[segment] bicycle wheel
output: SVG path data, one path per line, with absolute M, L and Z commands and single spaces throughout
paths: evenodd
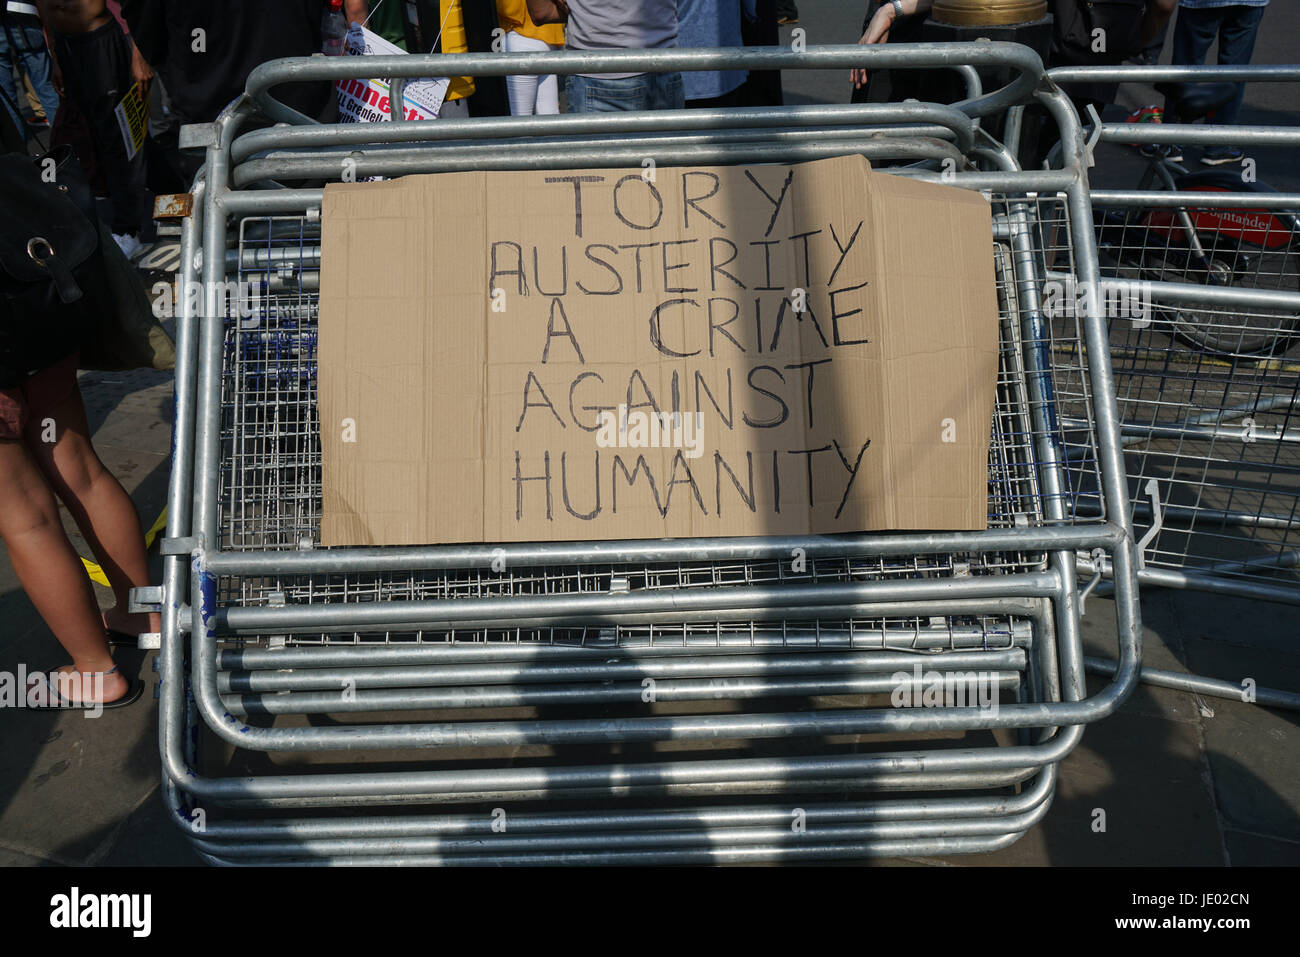
M 1267 249 L 1216 229 L 1195 231 L 1205 257 L 1194 253 L 1173 211 L 1151 210 L 1142 217 L 1147 232 L 1141 257 L 1141 271 L 1145 280 L 1237 289 L 1300 291 L 1300 258 L 1293 243 L 1275 243 Z M 1295 345 L 1300 324 L 1300 310 L 1247 307 L 1157 305 L 1153 312 L 1184 342 L 1215 355 L 1261 357 L 1280 354 Z M 1226 211 L 1189 211 L 1199 227 L 1209 217 L 1222 216 Z

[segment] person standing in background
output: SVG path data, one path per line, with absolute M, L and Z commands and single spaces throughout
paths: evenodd
M 140 247 L 140 231 L 149 217 L 151 202 L 145 187 L 146 176 L 144 150 L 128 145 L 117 117 L 117 109 L 135 84 L 146 103 L 153 72 L 104 0 L 38 0 L 42 21 L 53 38 L 54 71 L 55 83 L 86 117 L 98 164 L 105 176 L 111 209 L 109 226 L 116 242 L 129 259 Z
M 403 50 L 407 49 L 405 32 L 402 22 L 402 13 L 401 0 L 377 0 L 368 4 L 369 9 L 362 14 L 361 19 L 367 29 L 389 41 Z M 367 6 L 364 0 L 362 0 L 362 7 Z
M 358 8 L 358 20 L 375 32 L 412 54 L 460 54 L 491 51 L 498 24 L 496 5 L 483 0 L 377 0 L 371 5 L 365 0 L 348 0 Z M 449 86 L 439 113 L 439 118 L 466 118 L 472 116 L 498 116 L 509 115 L 505 78 L 498 76 L 474 77 L 466 75 L 449 77 Z M 400 42 L 394 38 L 399 32 L 401 36 Z
M 432 51 L 409 51 L 414 52 L 435 52 L 445 54 L 460 54 L 470 52 L 462 0 L 439 0 L 440 25 Z M 449 78 L 449 85 L 442 107 L 439 112 L 439 118 L 469 118 L 470 114 L 468 99 L 475 93 L 475 80 L 469 76 L 455 76 Z
M 169 92 L 171 109 L 178 125 L 213 122 L 224 107 L 243 92 L 249 73 L 262 62 L 283 57 L 310 56 L 321 51 L 323 0 L 223 0 L 219 4 L 206 0 L 121 0 L 122 10 L 136 44 L 146 61 L 159 71 Z M 336 97 L 332 83 L 293 83 L 277 89 L 277 99 L 311 118 L 329 118 L 336 110 Z M 204 157 L 177 153 L 171 158 L 185 180 L 192 180 Z M 364 0 L 346 0 L 344 8 L 350 22 L 365 17 Z
M 11 111 L 17 108 L 19 92 L 12 76 L 15 68 L 26 74 L 45 114 L 46 123 L 52 127 L 59 107 L 60 100 L 53 81 L 51 57 L 47 48 L 37 6 L 34 2 L 19 2 L 15 0 L 0 0 L 0 88 L 4 94 L 7 108 Z M 15 118 L 20 129 L 24 126 L 21 115 Z
M 1119 3 L 1093 3 L 1086 0 L 1048 0 L 1048 9 L 1052 16 L 1052 36 L 1047 61 L 1048 67 L 1115 65 L 1139 53 L 1157 37 L 1172 13 L 1178 0 L 1135 0 Z M 860 44 L 915 42 L 921 38 L 920 24 L 933 8 L 934 0 L 870 0 L 876 7 L 869 10 Z M 1057 139 L 1045 108 L 1033 103 L 1026 111 L 1019 158 L 1024 168 L 1038 168 Z M 888 100 L 898 103 L 910 97 L 939 102 L 954 102 L 962 95 L 954 85 L 936 96 L 932 79 L 919 71 L 890 71 Z M 1091 81 L 1065 84 L 1065 90 L 1080 117 L 1087 118 L 1089 105 L 1099 108 L 1115 100 L 1118 82 Z M 878 99 L 872 93 L 860 100 L 858 94 L 872 80 L 868 70 L 860 67 L 849 71 L 855 89 L 854 102 Z M 1104 49 L 1097 49 L 1094 44 L 1098 35 L 1108 38 Z
M 471 0 L 462 6 L 468 53 L 490 53 L 504 34 L 497 32 L 502 29 L 495 3 L 484 0 Z M 474 94 L 468 101 L 469 114 L 474 117 L 509 116 L 511 112 L 506 77 L 502 75 L 474 76 Z
M 104 260 L 112 251 L 100 244 L 82 264 L 75 278 L 82 296 L 73 303 L 32 312 L 21 306 L 15 310 L 7 293 L 0 295 L 0 541 L 29 600 L 73 661 L 46 676 L 49 697 L 43 707 L 121 707 L 140 699 L 145 685 L 122 674 L 113 660 L 109 639 L 137 644 L 140 634 L 160 630 L 159 615 L 129 612 L 130 590 L 150 584 L 142 527 L 132 499 L 94 451 L 77 376 L 79 343 L 116 308 Z M 111 583 L 116 605 L 101 613 L 81 558 L 66 535 L 58 503 L 63 503 Z M 33 208 L 14 195 L 21 191 L 10 171 L 0 192 L 0 216 L 12 220 Z M 3 159 L 38 175 L 24 149 Z M 42 184 L 41 188 L 55 190 L 58 183 Z
M 745 0 L 741 31 L 744 46 L 778 46 L 781 40 L 774 0 Z M 739 106 L 779 106 L 784 104 L 781 74 L 780 70 L 756 70 L 750 69 L 746 80 L 738 91 Z
M 600 0 L 526 0 L 530 15 L 536 24 L 566 23 L 566 48 L 573 50 L 596 51 L 621 49 L 634 50 L 672 49 L 678 45 L 678 0 L 626 0 L 616 4 Z M 569 113 L 679 109 L 684 106 L 684 90 L 681 73 L 617 73 L 569 75 L 566 79 L 565 92 Z
M 13 108 L 7 105 L 0 106 L 0 153 L 25 153 L 27 149 L 27 134 L 22 118 L 14 114 Z
M 501 28 L 507 31 L 504 38 L 504 51 L 509 52 L 543 52 L 562 49 L 564 45 L 564 27 L 560 24 L 536 25 L 529 16 L 526 0 L 496 0 L 497 12 Z M 541 76 L 533 75 L 511 75 L 506 78 L 511 115 L 559 114 L 558 78 L 555 74 Z
M 678 18 L 679 26 L 678 46 L 683 48 L 716 47 L 743 47 L 741 27 L 742 19 L 742 0 L 679 0 Z M 740 106 L 740 88 L 748 78 L 748 70 L 741 69 L 721 71 L 688 71 L 682 75 L 686 106 L 696 108 Z M 754 17 L 753 0 L 747 0 L 748 16 Z
M 1174 31 L 1172 61 L 1174 65 L 1202 65 L 1212 44 L 1218 39 L 1218 65 L 1248 65 L 1252 59 L 1258 30 L 1269 0 L 1180 0 Z M 1206 165 L 1239 163 L 1245 154 L 1238 146 L 1216 145 L 1205 149 L 1200 161 Z M 1238 123 L 1245 88 L 1245 83 L 1238 83 L 1236 96 L 1214 116 L 1213 123 L 1229 125 Z

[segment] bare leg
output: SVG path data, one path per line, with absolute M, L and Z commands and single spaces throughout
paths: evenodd
M 53 494 L 24 444 L 15 440 L 0 440 L 0 537 L 5 541 L 11 563 L 27 594 L 61 645 L 72 655 L 73 663 L 60 671 L 104 672 L 114 667 L 90 584 L 81 562 L 64 531 Z M 115 700 L 127 691 L 127 683 L 118 673 L 103 678 L 101 696 L 104 701 Z
M 114 592 L 117 605 L 103 614 L 103 623 L 109 627 L 130 634 L 160 630 L 159 615 L 128 615 L 129 589 L 150 584 L 141 524 L 132 501 L 116 478 L 107 470 L 93 449 L 80 392 L 75 389 L 65 400 L 42 414 L 55 420 L 55 442 L 42 442 L 40 424 L 34 415 L 26 439 L 48 481 L 68 509 L 99 562 Z

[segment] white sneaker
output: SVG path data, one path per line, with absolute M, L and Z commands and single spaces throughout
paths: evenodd
M 113 234 L 113 238 L 121 250 L 128 260 L 132 259 L 139 251 L 143 247 L 137 236 L 126 234 Z

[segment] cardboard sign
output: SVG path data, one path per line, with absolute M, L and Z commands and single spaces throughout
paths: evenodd
M 389 82 L 381 79 L 349 79 L 337 81 L 339 123 L 390 121 Z M 406 119 L 410 121 L 436 119 L 443 103 L 449 83 L 447 78 L 408 80 L 403 87 L 403 97 Z M 346 55 L 405 55 L 406 51 L 357 24 L 353 24 L 347 37 Z
M 981 529 L 987 517 L 987 457 L 997 372 L 998 324 L 989 205 L 976 193 L 877 174 L 857 155 L 789 166 L 439 174 L 372 184 L 330 184 L 325 191 L 319 358 L 324 545 L 378 545 L 826 533 L 884 529 Z

